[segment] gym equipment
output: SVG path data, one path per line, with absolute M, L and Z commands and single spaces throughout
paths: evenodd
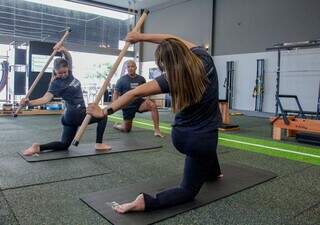
M 320 146 L 320 135 L 318 134 L 312 133 L 308 133 L 298 132 L 300 133 L 296 133 L 296 139 L 298 142 L 305 143 L 309 144 L 314 145 Z
M 256 80 L 256 84 L 253 91 L 253 96 L 255 99 L 255 111 L 262 112 L 263 103 L 264 93 L 264 87 L 265 65 L 265 60 L 263 59 L 257 59 L 257 65 Z
M 19 116 L 27 116 L 44 115 L 59 115 L 63 114 L 64 110 L 52 110 L 34 109 L 30 109 L 28 110 L 21 110 L 19 114 Z M 12 109 L 11 111 L 7 111 L 1 110 L 0 112 L 0 116 L 12 116 Z
M 225 100 L 219 100 L 219 106 L 222 116 L 222 123 L 219 127 L 220 132 L 221 131 L 225 131 L 238 130 L 240 129 L 238 125 L 236 125 L 230 124 L 230 118 L 229 109 L 233 109 L 233 97 L 234 81 L 235 65 L 234 61 L 227 61 L 226 67 L 227 73 L 226 78 L 223 85 L 226 89 L 226 96 Z
M 164 94 L 156 94 L 158 95 L 153 95 L 149 96 L 149 99 L 155 103 L 157 108 L 159 109 L 163 109 L 165 108 L 166 98 L 165 99 L 166 95 Z
M 229 105 L 227 100 L 219 100 L 219 107 L 222 117 L 222 124 L 220 124 L 219 129 L 221 131 L 229 131 L 240 130 L 240 127 L 238 125 L 230 124 L 230 120 Z
M 4 60 L 6 61 L 1 62 L 1 68 L 2 74 L 0 82 L 0 93 L 4 88 L 4 86 L 5 88 L 8 82 L 9 66 L 9 65 L 8 61 Z
M 63 104 L 60 102 L 51 102 L 47 104 L 46 105 L 46 109 L 49 110 L 63 110 Z
M 113 65 L 107 77 L 99 91 L 99 92 L 95 99 L 94 103 L 97 104 L 100 102 L 102 97 L 106 91 L 114 74 L 116 71 L 122 59 L 125 55 L 131 43 L 127 42 L 126 41 L 125 45 L 121 51 L 116 61 Z M 88 125 L 91 118 L 91 115 L 87 114 L 80 127 L 74 139 L 72 144 L 75 146 L 78 146 L 80 140 L 85 130 Z M 142 15 L 133 30 L 134 31 L 139 31 L 146 18 L 150 11 L 146 10 L 145 9 Z
M 279 97 L 280 91 L 280 86 L 281 66 L 281 51 L 286 51 L 294 49 L 303 48 L 311 48 L 320 47 L 320 39 L 318 40 L 314 40 L 298 42 L 286 43 L 274 44 L 274 46 L 269 48 L 266 48 L 267 51 L 272 51 L 276 50 L 277 52 L 277 61 L 276 80 L 276 95 L 275 93 L 276 102 L 275 109 L 276 107 L 275 114 L 277 117 L 279 112 L 279 107 L 277 99 Z M 310 112 L 311 114 L 315 114 L 314 112 Z
M 234 61 L 227 61 L 226 68 L 227 66 L 227 73 L 226 78 L 223 85 L 226 89 L 226 100 L 228 103 L 229 110 L 230 109 L 232 109 L 233 97 L 233 92 L 234 84 L 233 86 L 234 80 L 234 74 L 235 70 Z
M 251 167 L 240 165 L 234 165 L 224 164 L 222 166 L 222 170 L 225 176 L 220 180 L 205 183 L 196 197 L 194 201 L 164 209 L 148 212 L 132 212 L 125 214 L 119 214 L 114 211 L 111 206 L 115 202 L 120 204 L 134 200 L 139 193 L 144 192 L 150 194 L 154 194 L 169 187 L 177 186 L 180 182 L 182 176 L 170 177 L 164 178 L 137 184 L 125 187 L 88 194 L 88 195 L 80 198 L 81 200 L 111 223 L 115 225 L 143 225 L 152 224 L 187 211 L 197 208 L 226 197 L 262 183 L 266 182 L 276 177 L 276 174 L 263 170 Z
M 305 113 L 302 109 L 301 105 L 297 96 L 295 95 L 278 95 L 277 100 L 277 104 L 280 110 L 280 114 L 276 117 L 271 117 L 270 119 L 273 126 L 273 140 L 281 140 L 281 129 L 287 130 L 287 136 L 291 137 L 297 135 L 297 140 L 304 143 L 320 145 L 320 120 L 307 119 Z M 288 114 L 293 110 L 288 110 L 283 108 L 280 98 L 289 98 L 294 99 L 298 107 L 298 112 L 299 112 L 297 116 L 292 116 Z M 297 134 L 299 131 L 304 133 Z
M 29 98 L 29 97 L 37 84 L 43 75 L 49 65 L 53 59 L 56 54 L 57 54 L 57 50 L 54 50 L 49 58 L 47 62 L 41 71 L 37 76 L 36 78 L 29 89 L 25 97 L 25 98 Z M 63 36 L 60 41 L 61 42 L 63 43 L 66 39 L 70 33 L 72 29 L 68 28 Z M 17 109 L 13 115 L 15 116 L 13 117 L 17 117 L 18 114 L 22 108 L 21 104 Z
M 12 114 L 13 106 L 11 103 L 4 103 L 2 106 L 2 114 L 5 115 L 10 115 Z M 0 114 L 1 116 L 1 112 L 0 110 Z
M 18 152 L 26 161 L 31 162 L 47 161 L 54 160 L 70 158 L 83 157 L 98 155 L 107 154 L 111 154 L 124 152 L 144 150 L 152 150 L 163 147 L 161 145 L 156 143 L 155 139 L 134 139 L 127 138 L 129 139 L 121 139 L 109 140 L 108 142 L 112 147 L 111 151 L 96 151 L 94 148 L 95 143 L 84 144 L 78 148 L 70 147 L 69 150 L 61 151 L 46 151 L 37 155 L 31 156 L 25 156 L 20 152 Z

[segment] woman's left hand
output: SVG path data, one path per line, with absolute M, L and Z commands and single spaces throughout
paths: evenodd
M 62 52 L 66 50 L 63 44 L 64 43 L 60 41 L 58 42 L 57 42 L 55 46 L 54 45 L 53 49 L 59 52 Z
M 130 44 L 134 44 L 142 40 L 142 34 L 140 32 L 132 31 L 128 33 L 126 39 L 126 41 L 132 43 Z
M 98 105 L 94 103 L 90 103 L 88 106 L 86 111 L 87 113 L 88 114 L 96 118 L 102 118 L 106 116 L 103 111 Z

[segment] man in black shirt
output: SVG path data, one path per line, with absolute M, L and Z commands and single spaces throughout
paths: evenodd
M 159 114 L 155 103 L 149 99 L 144 98 L 140 97 L 129 103 L 126 107 L 122 109 L 123 115 L 123 123 L 114 125 L 115 129 L 125 132 L 130 132 L 132 127 L 132 122 L 135 116 L 135 113 L 138 112 L 140 113 L 150 111 L 151 115 L 154 125 L 154 135 L 159 137 L 163 137 L 160 131 L 159 124 Z M 136 74 L 137 67 L 135 61 L 129 60 L 127 63 L 127 70 L 128 74 L 124 75 L 117 81 L 113 95 L 113 101 L 117 100 L 121 96 L 127 92 L 147 82 L 144 77 Z

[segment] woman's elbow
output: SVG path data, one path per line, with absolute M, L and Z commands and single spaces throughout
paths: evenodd
M 45 104 L 49 103 L 52 99 L 51 97 L 45 96 L 44 96 L 42 100 L 43 104 Z

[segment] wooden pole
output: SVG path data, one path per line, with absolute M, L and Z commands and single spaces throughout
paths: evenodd
M 113 65 L 107 77 L 99 91 L 98 94 L 95 99 L 94 103 L 97 104 L 99 103 L 107 88 L 121 61 L 124 56 L 125 56 L 130 45 L 130 43 L 126 42 L 124 47 L 121 51 L 116 61 Z M 72 144 L 75 146 L 78 146 L 80 140 L 83 134 L 91 119 L 91 115 L 87 114 L 80 127 L 74 139 Z M 132 31 L 139 31 L 147 16 L 149 12 L 148 10 L 144 10 L 143 14 L 142 15 L 135 26 Z
M 51 55 L 47 62 L 44 66 L 40 73 L 39 73 L 29 89 L 25 97 L 25 98 L 29 98 L 29 97 L 33 91 L 35 87 L 38 83 L 42 77 L 49 65 L 53 59 L 57 52 L 57 50 L 54 50 Z M 64 42 L 68 36 L 70 34 L 71 30 L 69 27 L 61 39 L 60 42 Z M 13 117 L 17 117 L 18 113 L 19 113 L 23 106 L 21 105 L 19 105 L 19 106 L 13 115 L 15 116 Z

